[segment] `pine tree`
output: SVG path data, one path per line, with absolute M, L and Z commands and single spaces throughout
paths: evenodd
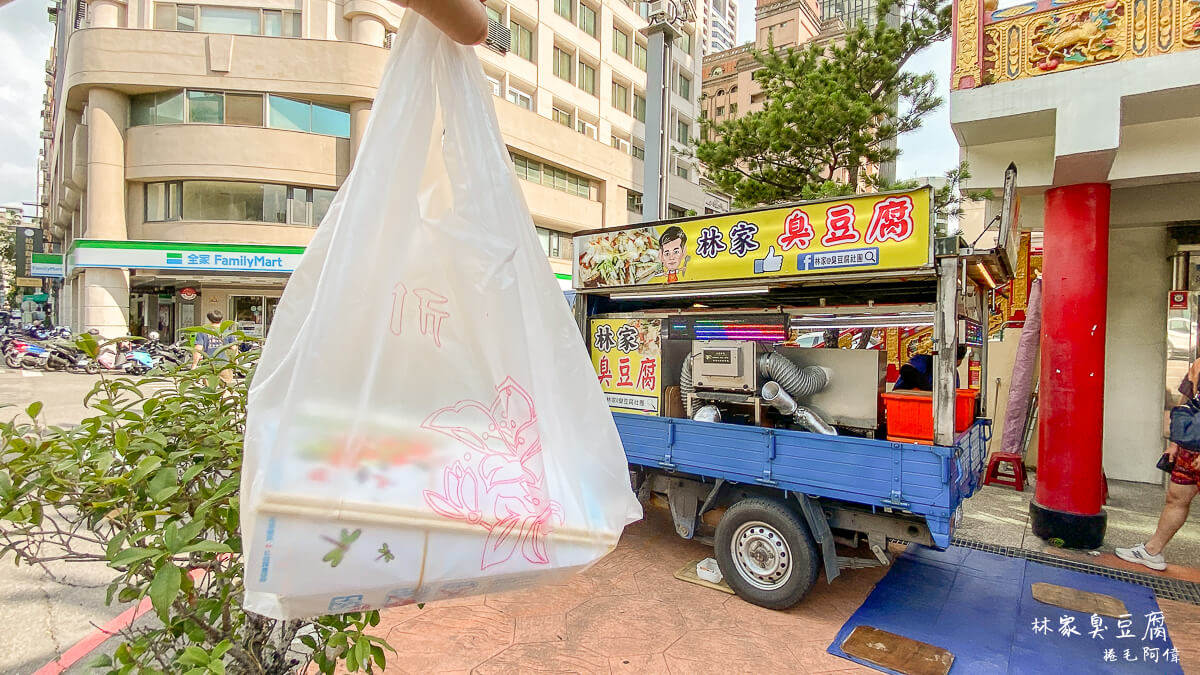
M 921 126 L 922 118 L 943 104 L 935 92 L 934 74 L 903 72 L 906 62 L 919 51 L 950 36 L 951 5 L 944 0 L 879 0 L 878 19 L 873 26 L 863 22 L 849 28 L 843 40 L 826 43 L 810 43 L 781 51 L 770 46 L 753 54 L 760 67 L 753 73 L 764 94 L 764 109 L 724 122 L 702 121 L 702 141 L 697 144 L 695 155 L 707 168 L 708 177 L 741 207 L 784 201 L 807 200 L 897 186 L 879 184 L 871 170 L 898 157 L 894 139 Z M 966 167 L 959 167 L 949 177 L 955 184 Z

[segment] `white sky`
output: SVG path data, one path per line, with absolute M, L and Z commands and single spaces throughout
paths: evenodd
M 17 0 L 0 7 L 0 62 L 5 72 L 0 78 L 0 205 L 17 205 L 35 201 L 37 153 L 40 147 L 41 107 L 44 90 L 44 66 L 53 37 L 53 25 L 48 22 L 46 8 L 48 3 L 43 0 Z
M 46 4 L 43 0 L 15 0 L 0 7 L 0 61 L 6 72 L 0 80 L 0 206 L 35 201 L 37 152 L 40 146 L 39 138 L 41 101 L 44 91 L 44 65 L 53 36 L 53 26 L 47 21 Z M 947 106 L 940 109 L 928 117 L 923 128 L 900 139 L 902 154 L 898 162 L 898 179 L 942 174 L 957 163 L 958 147 L 949 127 Z M 948 99 L 949 41 L 943 41 L 910 61 L 909 68 L 916 71 L 932 71 L 937 74 L 943 99 Z M 753 0 L 741 0 L 744 20 L 739 27 L 739 43 L 753 40 Z

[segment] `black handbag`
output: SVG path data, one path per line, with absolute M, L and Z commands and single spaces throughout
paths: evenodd
M 1171 473 L 1174 471 L 1175 463 L 1174 459 L 1169 454 L 1164 452 L 1157 462 L 1155 467 L 1166 473 Z

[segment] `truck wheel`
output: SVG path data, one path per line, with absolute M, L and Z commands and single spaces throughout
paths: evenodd
M 738 595 L 749 602 L 770 609 L 784 609 L 793 605 L 814 585 L 818 575 L 818 551 L 806 525 L 798 515 L 778 500 L 756 497 L 739 500 L 725 512 L 716 529 L 714 548 L 717 562 L 725 580 Z

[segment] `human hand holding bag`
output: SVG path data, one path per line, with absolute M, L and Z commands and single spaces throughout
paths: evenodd
M 355 164 L 283 294 L 251 386 L 241 496 L 248 610 L 278 619 L 360 611 L 529 586 L 561 578 L 594 563 L 615 546 L 624 525 L 641 517 L 619 437 L 579 333 L 541 249 L 511 166 L 476 55 L 443 35 L 413 11 L 403 21 Z

